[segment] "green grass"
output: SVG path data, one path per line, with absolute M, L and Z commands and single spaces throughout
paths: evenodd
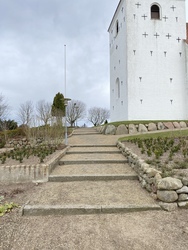
M 143 139 L 156 138 L 160 137 L 162 138 L 167 137 L 171 138 L 182 137 L 188 136 L 188 129 L 186 130 L 181 130 L 169 131 L 153 133 L 141 134 L 137 134 L 125 137 L 119 138 L 119 141 L 124 141 L 133 139 L 138 138 Z

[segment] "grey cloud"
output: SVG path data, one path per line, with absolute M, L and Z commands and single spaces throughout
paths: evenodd
M 1 15 L 0 27 L 0 93 L 4 94 L 12 107 L 12 115 L 15 116 L 20 103 L 31 100 L 35 103 L 39 100 L 44 99 L 51 102 L 57 92 L 64 92 L 64 44 L 67 44 L 67 94 L 70 98 L 82 101 L 86 103 L 88 107 L 99 105 L 109 108 L 109 46 L 107 29 L 119 0 L 33 0 L 0 0 L 0 17 Z

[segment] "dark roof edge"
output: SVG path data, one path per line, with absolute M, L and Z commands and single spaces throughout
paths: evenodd
M 122 0 L 120 0 L 114 14 L 108 29 L 108 33 L 110 29 L 110 28 L 116 14 Z

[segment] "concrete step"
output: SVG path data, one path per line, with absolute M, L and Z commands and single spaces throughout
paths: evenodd
M 111 150 L 101 151 L 83 151 L 75 150 L 71 150 L 66 153 L 68 155 L 77 153 L 75 154 L 121 154 L 121 152 L 116 150 L 110 151 Z
M 114 163 L 119 164 L 123 163 L 127 163 L 127 159 L 121 154 L 105 153 L 101 154 L 93 153 L 81 154 L 76 153 L 72 154 L 66 155 L 59 161 L 59 165 L 72 164 L 101 164 Z
M 86 132 L 78 131 L 80 132 L 73 132 L 73 135 L 76 136 L 83 135 L 81 136 L 85 135 L 83 136 L 92 135 L 101 134 L 97 132 L 88 132 L 90 131 Z
M 118 174 L 114 175 L 61 175 L 50 175 L 48 179 L 49 182 L 65 182 L 82 181 L 105 181 L 128 180 L 138 180 L 138 176 L 135 174 L 136 175 L 130 174 L 123 174 L 119 175 Z
M 117 149 L 116 145 L 114 144 L 96 144 L 98 145 L 94 144 L 78 144 L 70 145 L 72 144 L 68 145 L 72 148 L 70 149 L 75 148 L 79 148 L 77 147 L 82 148 L 88 148 L 86 149 L 91 148 L 91 149 L 94 148 L 98 148 L 96 149 L 101 148 L 110 148 L 112 147 Z
M 73 160 L 66 160 L 62 159 L 59 161 L 59 165 L 66 165 L 81 164 L 110 164 L 108 163 L 115 164 L 124 164 L 128 162 L 125 158 L 125 160 L 104 160 L 100 159 L 102 160 L 87 159 L 79 160 L 80 159 L 76 160 L 77 159 Z
M 116 181 L 92 181 L 58 182 L 49 182 L 38 186 L 37 192 L 30 197 L 30 201 L 27 205 L 23 207 L 23 215 L 38 215 L 61 214 L 84 214 L 107 213 L 121 213 L 151 210 L 159 210 L 160 208 L 146 190 L 143 190 L 140 186 L 139 182 L 135 180 L 120 180 Z
M 124 205 L 126 206 L 120 205 L 113 206 L 107 205 L 109 206 L 103 205 L 91 205 L 93 206 L 87 205 L 25 205 L 22 209 L 22 215 L 27 216 L 38 216 L 59 215 L 80 215 L 99 214 L 103 214 L 124 213 L 136 212 L 145 211 L 154 211 L 161 210 L 160 206 L 156 204 L 153 205 L 149 204 L 145 204 L 143 205 Z
M 112 175 L 130 174 L 134 175 L 135 173 L 135 171 L 127 164 L 113 164 L 109 163 L 107 164 L 103 164 L 97 163 L 99 164 L 84 164 L 62 165 L 56 166 L 56 167 L 51 174 L 52 175 L 62 175 L 60 176 L 67 175 Z

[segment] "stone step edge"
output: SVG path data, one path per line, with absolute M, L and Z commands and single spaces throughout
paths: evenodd
M 69 144 L 70 147 L 106 147 L 104 148 L 109 147 L 113 147 L 117 148 L 118 147 L 114 144 L 108 144 L 110 145 L 106 144 L 84 144 L 86 145 L 82 144 Z
M 75 136 L 80 135 L 98 135 L 101 133 L 95 132 L 81 132 L 75 133 L 73 132 L 74 137 Z
M 68 155 L 77 154 L 122 154 L 121 151 L 71 151 L 73 152 L 69 151 L 65 153 Z
M 48 177 L 48 181 L 51 182 L 65 182 L 82 181 L 106 181 L 123 180 L 138 180 L 138 176 L 135 174 L 136 175 L 130 174 L 122 174 L 118 175 L 51 175 Z
M 148 204 L 142 205 L 136 205 L 132 204 L 134 205 L 27 205 L 23 206 L 21 210 L 21 214 L 24 216 L 37 216 L 58 215 L 73 215 L 102 214 L 123 213 L 137 212 L 146 211 L 152 211 L 161 210 L 160 206 L 155 204 L 149 205 Z
M 73 161 L 69 160 L 71 161 L 67 160 L 60 160 L 59 163 L 59 165 L 69 165 L 78 164 L 76 165 L 81 164 L 102 164 L 100 163 L 105 164 L 110 164 L 110 163 L 114 164 L 114 163 L 118 164 L 122 163 L 120 164 L 124 163 L 125 164 L 129 162 L 126 160 L 75 160 Z

